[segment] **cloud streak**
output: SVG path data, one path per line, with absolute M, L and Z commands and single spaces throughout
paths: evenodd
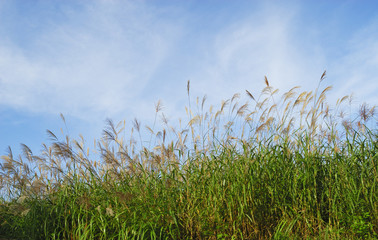
M 268 5 L 264 5 L 255 15 L 247 16 L 232 24 L 220 30 L 215 36 L 211 46 L 210 44 L 205 64 L 206 68 L 195 77 L 207 79 L 200 84 L 200 88 L 212 91 L 214 96 L 218 97 L 227 98 L 236 92 L 244 92 L 245 88 L 258 95 L 264 86 L 264 76 L 267 76 L 272 86 L 283 91 L 287 90 L 296 85 L 311 89 L 317 86 L 317 82 L 325 67 L 324 55 L 322 51 L 317 52 L 310 49 L 300 48 L 297 47 L 298 43 L 296 25 L 298 18 L 299 7 L 290 6 L 286 7 Z
M 41 26 L 42 30 L 30 39 L 24 39 L 31 42 L 29 48 L 15 44 L 11 41 L 0 41 L 0 76 L 1 80 L 0 100 L 1 104 L 36 112 L 48 112 L 52 113 L 67 112 L 79 118 L 91 117 L 95 114 L 114 114 L 124 110 L 129 106 L 136 104 L 138 93 L 141 92 L 169 51 L 169 47 L 180 34 L 180 30 L 175 26 L 159 18 L 153 10 L 144 5 L 138 5 L 127 2 L 127 4 L 102 2 L 93 2 L 79 10 L 73 9 L 65 9 L 66 22 L 49 22 L 47 26 Z

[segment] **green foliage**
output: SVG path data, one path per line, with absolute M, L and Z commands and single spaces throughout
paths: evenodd
M 374 108 L 369 109 L 364 105 L 359 120 L 341 119 L 342 126 L 338 125 L 325 103 L 326 87 L 321 94 L 306 92 L 296 95 L 295 88 L 284 94 L 280 105 L 274 98 L 276 92 L 265 79 L 267 86 L 257 100 L 247 91 L 256 104 L 253 110 L 248 110 L 247 105 L 237 106 L 238 95 L 222 103 L 219 111 L 213 113 L 212 106 L 206 114 L 203 110 L 205 98 L 200 102 L 197 98 L 198 114 L 193 113 L 189 103 L 188 124 L 180 132 L 172 128 L 163 120 L 166 127 L 160 131 L 147 127 L 151 135 L 148 145 L 155 144 L 152 149 L 136 143 L 131 134 L 129 142 L 122 138 L 124 129 L 122 123 L 116 126 L 109 120 L 102 139 L 98 141 L 99 160 L 91 159 L 84 140 L 79 142 L 68 137 L 62 142 L 51 132 L 52 144 L 37 157 L 24 145 L 24 155 L 15 160 L 10 149 L 8 156 L 2 156 L 1 181 L 4 195 L 0 205 L 0 236 L 19 239 L 354 239 L 372 239 L 378 237 L 377 140 L 377 131 L 366 127 L 374 118 Z M 131 133 L 136 131 L 142 144 L 141 124 L 135 120 Z M 156 107 L 156 115 L 161 110 L 160 101 Z M 338 101 L 337 110 L 341 103 L 347 98 Z

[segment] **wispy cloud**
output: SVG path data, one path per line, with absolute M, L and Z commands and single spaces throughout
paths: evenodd
M 298 15 L 299 7 L 291 6 L 276 6 L 268 4 L 259 9 L 258 13 L 246 17 L 222 29 L 215 36 L 212 43 L 209 47 L 208 53 L 205 64 L 206 68 L 196 77 L 207 80 L 200 83 L 201 89 L 206 89 L 211 91 L 216 98 L 223 97 L 229 97 L 236 92 L 243 92 L 246 88 L 258 95 L 264 86 L 264 76 L 266 75 L 273 86 L 283 91 L 297 85 L 309 88 L 316 87 L 317 82 L 325 67 L 324 55 L 322 51 L 316 51 L 309 49 L 301 48 L 297 46 L 300 41 L 296 26 L 299 17 Z M 315 40 L 314 47 L 318 44 Z
M 54 113 L 65 112 L 80 118 L 89 119 L 95 114 L 114 114 L 134 107 L 139 100 L 137 96 L 143 89 L 170 50 L 170 46 L 180 34 L 179 27 L 159 17 L 159 11 L 142 3 L 97 1 L 77 9 L 63 8 L 64 22 L 53 19 L 44 26 L 40 26 L 39 32 L 33 34 L 32 38 L 23 40 L 29 42 L 28 47 L 22 44 L 16 44 L 9 40 L 0 40 L 0 104 L 36 112 L 47 112 Z

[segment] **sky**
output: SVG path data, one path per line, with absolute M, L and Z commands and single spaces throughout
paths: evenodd
M 297 85 L 303 90 L 312 90 L 316 88 L 323 71 L 327 69 L 327 78 L 324 84 L 334 86 L 328 100 L 334 102 L 345 95 L 353 93 L 355 106 L 365 102 L 371 105 L 378 105 L 378 1 L 324 1 L 259 1 L 225 0 L 149 1 L 85 0 L 48 1 L 0 0 L 0 155 L 5 155 L 9 145 L 15 153 L 21 151 L 20 142 L 28 145 L 37 156 L 43 143 L 49 143 L 47 129 L 59 134 L 61 129 L 75 139 L 81 133 L 88 142 L 100 138 L 107 118 L 112 119 L 116 122 L 125 120 L 128 127 L 136 117 L 144 125 L 151 125 L 155 116 L 155 104 L 161 99 L 165 115 L 172 121 L 186 118 L 185 107 L 188 103 L 186 91 L 187 81 L 190 80 L 192 97 L 207 95 L 209 104 L 215 105 L 237 93 L 245 94 L 246 89 L 257 96 L 264 86 L 264 76 L 282 93 Z M 66 119 L 66 126 L 60 117 L 61 112 Z

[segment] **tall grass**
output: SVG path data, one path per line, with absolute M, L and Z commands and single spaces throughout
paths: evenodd
M 156 106 L 155 121 L 152 127 L 146 127 L 149 141 L 144 142 L 142 137 L 147 136 L 140 122 L 135 120 L 128 140 L 124 138 L 126 129 L 124 121 L 116 125 L 109 119 L 101 139 L 96 142 L 96 152 L 94 158 L 84 139 L 58 139 L 54 133 L 48 131 L 51 141 L 37 157 L 27 146 L 23 145 L 23 155 L 15 157 L 9 147 L 8 155 L 2 157 L 0 172 L 3 197 L 0 206 L 0 236 L 21 239 L 341 239 L 378 238 L 377 136 L 375 108 L 362 104 L 357 115 L 345 114 L 344 106 L 352 97 L 346 96 L 337 101 L 333 109 L 326 103 L 326 94 L 332 87 L 320 88 L 325 78 L 324 71 L 316 91 L 296 93 L 299 87 L 295 87 L 278 98 L 278 90 L 273 88 L 265 77 L 266 86 L 256 99 L 247 89 L 250 102 L 239 104 L 240 95 L 236 94 L 230 99 L 222 102 L 218 111 L 211 106 L 205 111 L 206 99 L 197 98 L 195 107 L 191 108 L 190 87 L 188 82 L 187 91 L 189 103 L 186 109 L 189 120 L 177 129 L 173 127 L 161 112 L 162 107 L 160 100 Z M 160 115 L 163 123 L 160 129 L 156 129 L 156 122 Z

